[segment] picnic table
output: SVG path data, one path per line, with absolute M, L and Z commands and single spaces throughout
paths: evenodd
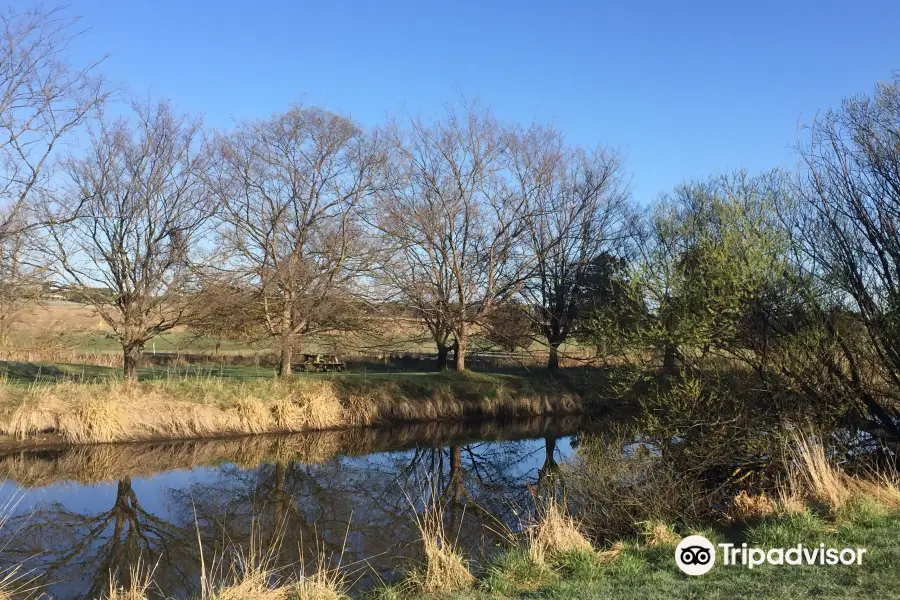
M 329 354 L 300 354 L 301 360 L 293 365 L 294 370 L 308 372 L 346 371 L 346 364 L 340 360 L 337 355 Z

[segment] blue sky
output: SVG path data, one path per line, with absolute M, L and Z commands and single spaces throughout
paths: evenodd
M 437 114 L 445 102 L 461 94 L 482 99 L 502 120 L 548 121 L 562 129 L 573 144 L 611 144 L 625 150 L 635 199 L 643 203 L 683 181 L 741 167 L 754 171 L 796 163 L 791 148 L 800 134 L 798 126 L 846 96 L 870 92 L 876 81 L 889 79 L 900 66 L 900 1 L 833 1 L 653 2 L 634 0 L 615 2 L 335 2 L 75 1 L 67 9 L 91 29 L 76 47 L 78 55 L 110 54 L 102 69 L 109 78 L 136 93 L 170 98 L 183 111 L 203 113 L 209 125 L 227 127 L 235 118 L 269 115 L 298 100 L 327 106 L 371 126 L 383 121 L 387 113 Z

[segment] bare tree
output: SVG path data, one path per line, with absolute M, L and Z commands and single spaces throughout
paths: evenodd
M 848 395 L 859 400 L 862 415 L 867 413 L 881 431 L 889 432 L 895 442 L 900 436 L 900 282 L 900 96 L 900 77 L 891 82 L 878 84 L 872 97 L 861 96 L 844 100 L 840 109 L 829 111 L 810 126 L 808 142 L 799 147 L 804 164 L 802 184 L 797 191 L 804 204 L 800 220 L 792 228 L 803 265 L 809 268 L 824 291 L 810 306 L 821 314 L 829 334 L 839 346 L 838 358 L 829 360 L 828 372 L 848 390 Z M 852 324 L 851 333 L 842 332 L 835 322 L 837 313 Z
M 28 243 L 30 237 L 25 220 L 25 215 L 21 212 L 16 219 L 4 221 L 8 226 L 4 235 L 0 235 L 0 346 L 6 346 L 9 342 L 9 337 L 14 326 L 40 306 L 46 282 L 46 270 L 40 265 Z
M 213 207 L 202 176 L 210 161 L 199 122 L 174 114 L 169 104 L 135 105 L 132 119 L 103 120 L 91 134 L 89 152 L 69 162 L 70 188 L 56 210 L 75 217 L 63 220 L 49 220 L 49 247 L 57 269 L 66 286 L 85 298 L 111 327 L 123 348 L 125 377 L 133 380 L 145 343 L 154 336 L 170 330 L 183 321 L 188 306 L 183 295 L 191 283 L 191 250 Z
M 0 238 L 26 228 L 29 224 L 25 211 L 30 200 L 45 187 L 51 177 L 57 151 L 60 145 L 85 123 L 92 111 L 102 104 L 107 95 L 101 79 L 94 74 L 99 61 L 75 65 L 67 62 L 69 46 L 78 35 L 77 19 L 65 17 L 61 8 L 47 11 L 39 7 L 18 13 L 11 10 L 0 14 L 0 165 L 0 203 L 3 211 L 0 217 Z
M 396 161 L 392 189 L 380 198 L 378 225 L 391 252 L 390 265 L 382 271 L 401 298 L 419 312 L 437 344 L 439 367 L 446 361 L 447 344 L 452 333 L 457 370 L 464 370 L 469 335 L 490 313 L 514 295 L 524 270 L 518 246 L 521 237 L 525 200 L 510 189 L 506 167 L 507 135 L 492 115 L 476 106 L 463 105 L 461 110 L 450 108 L 443 119 L 427 126 L 420 120 L 412 119 L 406 132 L 395 125 L 393 132 Z
M 222 204 L 221 237 L 224 269 L 232 274 L 238 287 L 253 290 L 267 333 L 276 340 L 280 351 L 279 374 L 284 379 L 292 375 L 292 357 L 305 334 L 350 327 L 358 323 L 351 288 L 368 261 L 368 250 L 356 211 L 377 188 L 384 157 L 377 134 L 368 135 L 349 119 L 315 107 L 294 106 L 284 113 L 262 121 L 243 123 L 232 136 L 221 138 L 214 184 Z
M 252 289 L 245 289 L 233 284 L 231 278 L 200 273 L 198 280 L 198 290 L 189 297 L 190 308 L 184 324 L 187 330 L 198 336 L 215 341 L 215 351 L 217 355 L 223 340 L 253 342 L 265 337 L 265 317 Z
M 530 274 L 522 288 L 522 294 L 534 310 L 537 326 L 549 350 L 548 366 L 552 371 L 559 367 L 559 347 L 575 330 L 586 304 L 584 296 L 598 291 L 594 279 L 604 257 L 624 255 L 629 239 L 627 191 L 624 185 L 620 158 L 615 152 L 602 148 L 589 152 L 582 149 L 566 147 L 561 135 L 553 129 L 533 127 L 528 130 L 520 131 L 512 139 L 510 156 L 514 181 L 520 196 L 526 199 L 529 206 L 526 237 L 529 254 L 533 257 Z

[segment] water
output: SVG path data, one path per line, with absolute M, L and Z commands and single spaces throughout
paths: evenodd
M 338 561 L 357 590 L 396 576 L 397 569 L 420 556 L 413 506 L 420 506 L 424 490 L 433 489 L 445 503 L 447 523 L 466 555 L 478 561 L 502 544 L 502 531 L 519 526 L 532 503 L 532 493 L 578 445 L 578 433 L 590 426 L 576 418 L 546 418 L 513 423 L 437 424 L 285 436 L 263 436 L 227 440 L 95 446 L 0 455 L 1 498 L 14 497 L 17 503 L 3 526 L 0 569 L 24 562 L 53 598 L 99 598 L 108 587 L 110 571 L 125 581 L 138 561 L 154 570 L 155 593 L 168 597 L 198 596 L 202 558 L 207 570 L 228 570 L 238 557 L 254 549 L 257 555 L 269 551 L 284 575 L 312 564 L 324 555 L 333 567 Z

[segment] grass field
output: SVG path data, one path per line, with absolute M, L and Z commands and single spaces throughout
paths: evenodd
M 118 367 L 71 363 L 27 362 L 19 361 L 0 361 L 0 378 L 5 379 L 5 384 L 17 386 L 66 382 L 91 383 L 120 380 L 123 375 Z M 149 365 L 138 368 L 138 381 L 189 381 L 220 380 L 237 383 L 277 377 L 275 367 L 267 365 L 211 363 L 207 364 L 164 366 Z M 414 371 L 370 370 L 363 369 L 341 372 L 294 372 L 293 377 L 297 381 L 312 380 L 339 381 L 394 380 L 440 380 L 452 375 L 435 371 Z M 510 372 L 479 373 L 487 377 L 496 377 L 500 380 L 514 378 L 518 375 L 525 375 L 527 371 L 518 370 Z
M 73 381 L 86 383 L 120 379 L 122 375 L 120 368 L 86 364 L 9 361 L 0 361 L 0 377 L 6 378 L 6 383 L 13 385 L 28 385 L 36 383 L 56 383 L 62 381 Z M 196 379 L 221 378 L 239 381 L 275 377 L 275 369 L 271 366 L 211 364 L 163 367 L 157 366 L 146 366 L 139 368 L 138 373 L 140 381 L 175 379 Z M 312 378 L 332 375 L 309 373 L 296 373 L 297 378 Z
M 15 324 L 6 346 L 0 349 L 0 358 L 8 360 L 110 364 L 119 359 L 121 348 L 111 329 L 89 306 L 61 300 L 50 300 L 34 307 Z M 369 355 L 374 356 L 390 353 L 436 353 L 436 348 L 425 328 L 407 319 L 386 319 L 363 331 L 352 333 L 338 333 L 306 336 L 303 340 L 301 351 L 312 353 L 335 353 L 347 356 Z M 144 352 L 151 362 L 155 354 L 200 354 L 223 360 L 236 355 L 254 356 L 272 352 L 273 346 L 269 339 L 246 340 L 210 339 L 179 327 L 149 340 Z M 546 363 L 547 348 L 536 339 L 527 349 L 518 349 L 516 353 L 531 357 L 538 364 Z M 493 352 L 500 350 L 474 332 L 470 341 L 470 353 Z M 579 356 L 590 350 L 573 343 L 560 346 L 561 354 Z

